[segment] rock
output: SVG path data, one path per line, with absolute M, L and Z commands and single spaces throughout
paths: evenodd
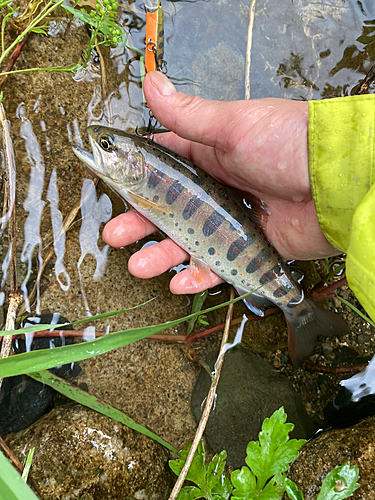
M 216 453 L 226 449 L 228 455 L 227 464 L 237 469 L 245 464 L 246 448 L 249 441 L 258 439 L 258 435 L 264 418 L 269 417 L 277 409 L 283 405 L 288 416 L 288 421 L 296 425 L 290 437 L 297 438 L 308 438 L 314 433 L 314 426 L 307 414 L 299 396 L 285 376 L 275 370 L 264 360 L 244 347 L 240 346 L 233 349 L 226 353 L 218 387 L 215 407 L 209 418 L 205 433 L 208 443 Z M 207 373 L 203 370 L 194 389 L 192 400 L 192 409 L 196 419 L 200 420 L 202 403 L 206 397 L 211 381 Z M 218 354 L 213 354 L 206 360 L 212 368 Z
M 34 457 L 30 475 L 38 486 L 44 500 L 71 500 L 75 499 L 96 500 L 134 499 L 141 500 L 163 500 L 167 498 L 171 489 L 171 476 L 168 466 L 169 452 L 153 440 L 107 417 L 82 406 L 75 404 L 57 407 L 26 430 L 20 432 L 6 442 L 23 463 L 30 448 L 35 447 Z
M 336 430 L 326 431 L 304 445 L 299 456 L 291 466 L 288 477 L 297 484 L 298 488 L 303 492 L 305 500 L 315 500 L 320 490 L 323 478 L 337 465 L 341 465 L 350 460 L 350 465 L 356 465 L 359 469 L 359 481 L 360 487 L 350 498 L 354 500 L 368 500 L 374 498 L 375 484 L 375 465 L 373 452 L 375 445 L 375 417 L 371 417 L 353 427 L 343 430 Z
M 36 381 L 25 375 L 4 378 L 0 393 L 0 435 L 2 436 L 11 432 L 17 432 L 26 428 L 37 420 L 52 404 L 56 393 L 53 389 L 46 385 Z M 17 354 L 31 350 L 47 349 L 61 346 L 61 345 L 74 343 L 72 338 L 65 338 L 56 337 L 52 338 L 34 338 L 30 344 L 26 346 L 26 341 L 22 339 L 13 340 L 12 347 L 13 351 Z M 59 314 L 43 314 L 39 317 L 27 318 L 23 323 L 23 327 L 31 326 L 37 324 L 62 324 L 70 321 Z M 63 377 L 69 372 L 73 375 L 80 369 L 78 363 L 73 363 L 51 369 L 50 371 L 58 376 Z M 72 330 L 71 326 L 60 327 L 63 330 Z

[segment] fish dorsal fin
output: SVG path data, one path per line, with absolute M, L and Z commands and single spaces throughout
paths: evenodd
M 260 198 L 255 195 L 233 187 L 228 186 L 224 186 L 224 188 L 227 193 L 231 198 L 241 209 L 245 214 L 248 217 L 260 228 L 263 229 L 267 226 L 267 222 L 269 214 L 267 206 Z
M 132 192 L 128 192 L 128 197 L 132 200 L 133 200 L 136 205 L 139 205 L 143 207 L 150 208 L 169 214 L 173 214 L 174 213 L 170 211 L 163 207 L 159 204 L 152 201 L 139 194 L 134 193 Z
M 211 270 L 209 266 L 202 260 L 192 256 L 191 255 L 189 268 L 192 284 L 197 287 L 200 284 L 208 279 L 211 279 Z

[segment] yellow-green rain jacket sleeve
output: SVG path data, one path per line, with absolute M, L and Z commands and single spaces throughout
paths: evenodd
M 375 159 L 374 155 L 375 141 L 375 95 L 362 95 L 309 102 L 309 127 L 308 132 L 310 181 L 315 205 L 320 225 L 328 241 L 336 248 L 347 254 L 346 271 L 349 285 L 373 321 L 375 321 Z

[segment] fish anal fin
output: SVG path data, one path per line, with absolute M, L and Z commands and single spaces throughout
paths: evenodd
M 192 284 L 197 287 L 203 283 L 203 282 L 208 281 L 211 283 L 211 270 L 209 266 L 202 260 L 195 257 L 191 256 L 190 261 L 189 268 Z
M 288 343 L 289 353 L 292 360 L 293 364 L 298 365 L 302 363 L 305 358 L 311 355 L 315 347 L 318 336 L 331 337 L 335 336 L 340 337 L 349 333 L 350 329 L 345 320 L 338 315 L 328 310 L 323 309 L 315 304 L 310 300 L 305 300 L 306 307 L 304 314 L 290 318 L 286 317 L 288 329 Z
M 174 213 L 168 210 L 168 209 L 163 207 L 159 204 L 152 201 L 139 194 L 134 193 L 129 191 L 128 196 L 132 199 L 133 199 L 136 205 L 138 204 L 139 205 L 143 207 L 150 208 L 169 214 L 170 214 Z
M 243 301 L 250 311 L 259 316 L 264 317 L 264 309 L 273 304 L 268 299 L 255 292 L 243 298 Z M 237 293 L 241 296 L 249 292 L 248 290 L 244 290 L 238 287 L 235 287 Z

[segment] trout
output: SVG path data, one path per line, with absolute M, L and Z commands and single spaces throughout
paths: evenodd
M 298 364 L 313 351 L 318 336 L 341 336 L 349 332 L 346 322 L 334 313 L 323 309 L 307 298 L 285 263 L 259 229 L 228 194 L 223 185 L 188 160 L 160 145 L 143 137 L 102 126 L 89 126 L 87 131 L 93 152 L 93 156 L 77 146 L 73 146 L 74 152 L 88 167 L 120 196 L 165 233 L 191 256 L 190 268 L 193 283 L 205 278 L 211 269 L 224 280 L 234 286 L 239 295 L 255 291 L 243 299 L 249 309 L 259 315 L 263 315 L 263 309 L 272 302 L 283 311 L 288 327 L 288 348 L 293 363 Z

